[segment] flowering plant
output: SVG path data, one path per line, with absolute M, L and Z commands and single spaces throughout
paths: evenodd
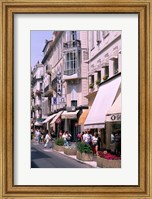
M 121 158 L 115 155 L 113 155 L 107 152 L 103 151 L 99 151 L 98 153 L 99 157 L 104 158 L 108 160 L 120 160 Z

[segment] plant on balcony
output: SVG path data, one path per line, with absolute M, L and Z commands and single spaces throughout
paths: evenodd
M 40 90 L 36 90 L 36 95 L 40 96 L 42 93 L 42 91 Z
M 92 88 L 94 87 L 94 83 L 90 83 L 89 88 L 93 89 Z
M 103 80 L 106 80 L 109 76 L 108 75 L 104 75 L 103 78 Z
M 96 85 L 99 85 L 101 81 L 102 80 L 97 79 L 96 81 Z

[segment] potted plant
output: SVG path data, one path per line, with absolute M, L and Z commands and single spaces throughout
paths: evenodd
M 121 168 L 121 158 L 115 155 L 112 155 L 109 151 L 108 153 L 105 149 L 105 151 L 100 151 L 98 152 L 97 161 L 97 165 L 98 167 L 107 168 Z
M 65 146 L 64 149 L 64 154 L 69 155 L 76 155 L 77 151 L 76 147 L 74 146 Z
M 97 79 L 96 81 L 96 85 L 99 85 L 101 81 L 102 80 Z
M 94 83 L 90 83 L 89 88 L 93 89 L 92 88 L 94 87 Z
M 103 80 L 106 80 L 109 76 L 108 75 L 104 75 L 103 78 Z
M 82 142 L 81 142 L 77 144 L 77 159 L 85 161 L 92 161 L 93 159 L 93 152 L 91 146 L 89 144 Z
M 58 151 L 64 151 L 64 139 L 62 138 L 57 138 L 57 140 L 55 142 L 54 149 Z

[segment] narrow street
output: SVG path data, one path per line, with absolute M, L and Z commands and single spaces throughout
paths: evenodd
M 78 160 L 72 159 L 61 154 L 57 152 L 50 148 L 51 149 L 45 149 L 43 146 L 43 144 L 33 143 L 31 143 L 31 168 L 91 168 L 91 166 L 77 161 Z

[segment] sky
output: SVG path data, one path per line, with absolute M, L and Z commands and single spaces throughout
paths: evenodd
M 31 44 L 31 67 L 33 67 L 39 60 L 40 64 L 43 58 L 43 53 L 42 51 L 45 45 L 45 41 L 47 40 L 51 40 L 52 39 L 52 35 L 53 31 L 39 30 L 32 30 L 31 33 L 30 37 L 31 36 L 30 40 Z

